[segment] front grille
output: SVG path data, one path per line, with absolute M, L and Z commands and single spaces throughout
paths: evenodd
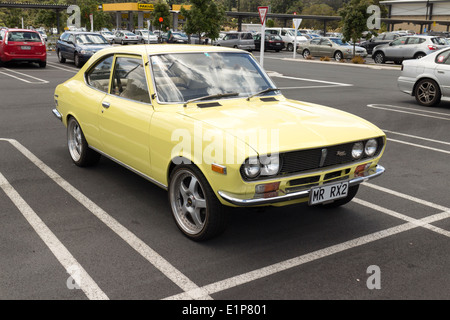
M 279 175 L 283 175 L 295 173 L 338 165 L 347 164 L 355 161 L 359 161 L 366 158 L 365 156 L 357 160 L 353 160 L 351 153 L 353 145 L 356 141 L 355 142 L 338 145 L 305 150 L 301 150 L 280 154 L 282 166 Z M 374 156 L 375 157 L 380 153 L 383 147 L 383 137 L 377 138 L 378 148 Z M 323 156 L 324 152 L 324 148 L 326 151 L 326 156 Z
M 340 165 L 350 164 L 353 162 L 367 159 L 367 156 L 363 156 L 362 158 L 355 160 L 352 157 L 351 153 L 354 143 L 360 141 L 355 141 L 353 142 L 339 145 L 329 146 L 312 149 L 300 150 L 282 153 L 280 155 L 281 169 L 277 176 L 282 177 L 286 175 L 297 174 L 311 170 L 326 169 L 333 166 Z M 383 148 L 384 140 L 382 137 L 377 137 L 378 147 L 373 157 L 375 157 L 379 155 Z M 348 174 L 347 171 L 343 173 L 340 172 L 334 176 L 331 175 L 326 178 L 331 179 L 340 176 L 341 174 Z M 290 185 L 296 185 L 304 181 L 298 180 L 293 180 Z M 242 164 L 240 171 L 243 178 L 247 180 L 243 171 L 244 166 Z M 253 180 L 260 180 L 268 177 L 259 177 Z M 364 145 L 367 140 L 362 141 L 363 141 Z

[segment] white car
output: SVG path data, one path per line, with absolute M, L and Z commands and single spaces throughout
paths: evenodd
M 158 43 L 158 36 L 156 35 L 151 31 L 144 29 L 140 29 L 142 30 L 136 30 L 135 33 L 138 36 L 140 44 L 141 43 L 154 44 Z
M 101 31 L 100 33 L 109 43 L 113 43 L 114 41 L 114 37 L 115 39 L 114 33 L 110 31 Z
M 426 106 L 434 106 L 438 104 L 442 98 L 450 98 L 450 48 L 446 48 L 428 55 L 420 59 L 414 60 L 403 60 L 401 73 L 397 81 L 399 89 L 403 92 L 415 97 L 417 102 L 421 105 Z

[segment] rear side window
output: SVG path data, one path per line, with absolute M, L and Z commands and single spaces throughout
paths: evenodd
M 8 41 L 13 42 L 15 41 L 20 42 L 41 42 L 41 39 L 38 33 L 34 32 L 30 32 L 26 31 L 22 32 L 17 31 L 13 31 L 8 33 Z
M 436 37 L 435 38 L 431 38 L 431 40 L 434 44 L 441 45 L 448 45 L 448 44 L 444 38 Z
M 105 58 L 100 61 L 92 68 L 87 72 L 86 76 L 86 80 L 89 85 L 97 89 L 106 93 L 108 91 L 111 68 L 113 61 L 113 55 Z
M 412 44 L 412 45 L 416 44 L 420 44 L 426 41 L 425 40 L 424 38 L 415 37 L 411 37 L 409 38 L 408 39 L 407 45 L 408 44 Z
M 384 40 L 395 40 L 398 36 L 394 34 L 386 34 Z
M 250 33 L 244 33 L 241 35 L 241 39 L 247 40 L 252 39 L 253 39 L 252 34 Z
M 450 54 L 450 50 L 448 50 L 441 53 L 436 57 L 435 62 L 438 64 L 445 64 L 449 65 L 450 63 L 450 58 L 449 60 Z

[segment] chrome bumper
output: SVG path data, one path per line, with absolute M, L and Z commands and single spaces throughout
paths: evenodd
M 53 115 L 61 121 L 62 121 L 62 116 L 56 108 L 52 109 L 52 111 Z
M 237 206 L 252 206 L 270 204 L 274 203 L 285 202 L 298 199 L 307 198 L 310 196 L 311 188 L 300 191 L 289 193 L 285 193 L 279 192 L 275 195 L 271 197 L 257 198 L 252 198 L 248 199 L 240 198 L 239 195 L 229 193 L 222 191 L 217 191 L 221 198 L 230 203 Z M 353 178 L 348 181 L 350 186 L 357 185 L 374 178 L 379 176 L 385 172 L 385 168 L 379 165 L 365 172 L 359 176 Z

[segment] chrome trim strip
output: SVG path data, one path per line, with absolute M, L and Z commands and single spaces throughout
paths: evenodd
M 52 112 L 55 117 L 61 121 L 62 121 L 62 116 L 56 108 L 52 109 Z
M 135 169 L 131 167 L 101 151 L 96 148 L 90 146 L 88 147 L 109 159 L 124 167 L 129 170 L 147 180 L 162 188 L 167 191 L 168 187 L 165 185 L 154 179 Z
M 270 198 L 258 198 L 242 199 L 238 198 L 233 195 L 223 191 L 218 190 L 218 193 L 222 199 L 234 205 L 241 206 L 253 206 L 267 204 L 290 201 L 293 200 L 309 197 L 310 192 L 312 188 L 304 190 L 297 192 L 275 196 Z M 371 169 L 365 172 L 364 171 L 364 176 L 359 176 L 349 180 L 349 185 L 352 186 L 359 184 L 379 176 L 385 172 L 385 168 L 379 165 L 376 165 L 375 170 Z

